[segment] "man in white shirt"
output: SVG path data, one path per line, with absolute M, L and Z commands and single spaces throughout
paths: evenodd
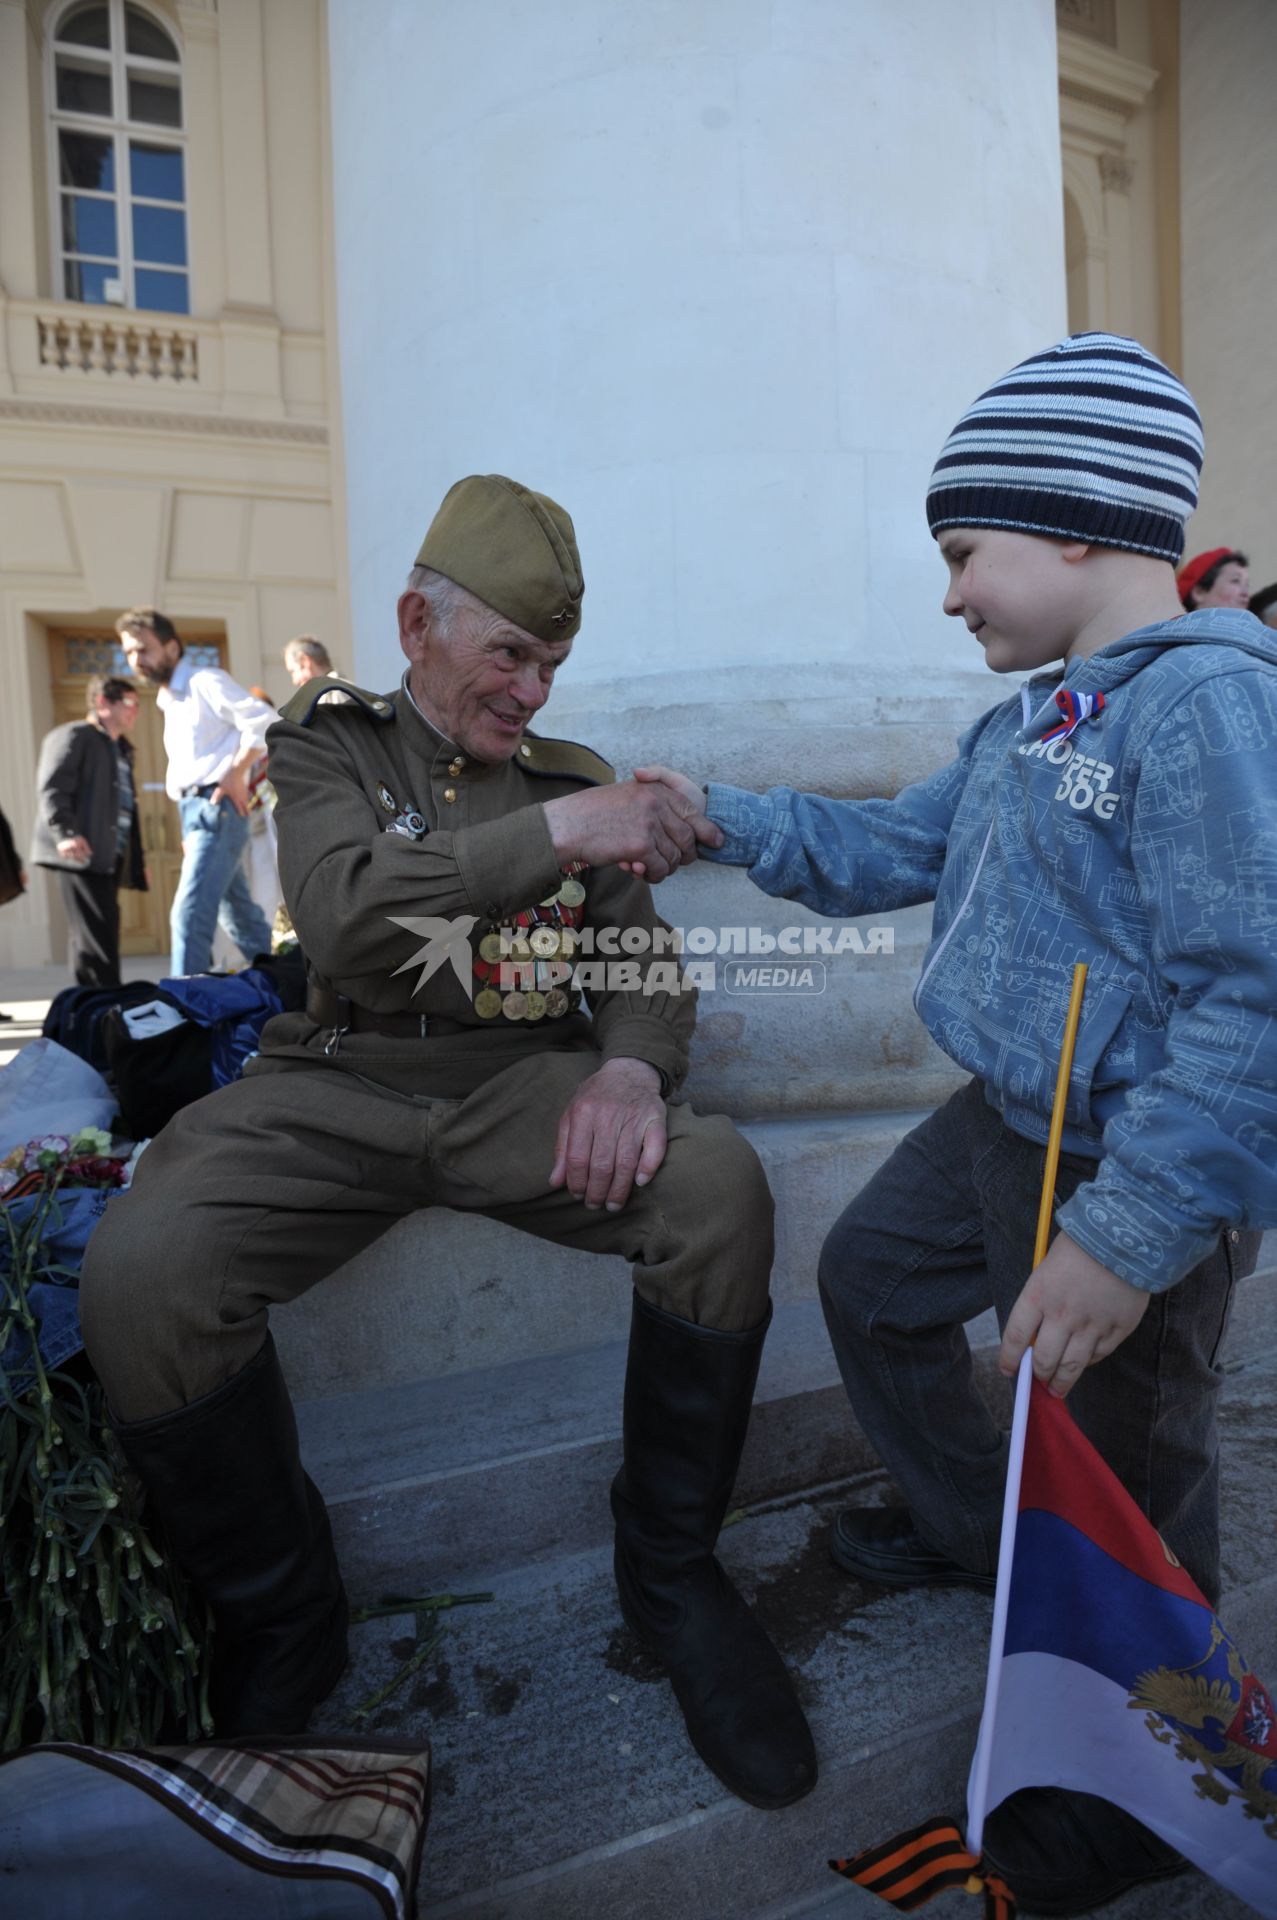
M 171 911 L 172 964 L 175 975 L 207 971 L 212 963 L 212 942 L 218 919 L 247 960 L 271 950 L 270 926 L 251 896 L 242 860 L 248 836 L 249 779 L 253 765 L 263 755 L 266 730 L 276 717 L 273 707 L 251 694 L 220 668 L 192 668 L 171 620 L 154 608 L 141 607 L 128 610 L 115 625 L 131 670 L 159 688 L 157 703 L 163 713 L 168 793 L 179 805 L 184 863 Z

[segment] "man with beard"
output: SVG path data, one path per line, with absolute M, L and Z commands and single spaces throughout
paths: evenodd
M 243 861 L 248 834 L 249 771 L 264 752 L 265 735 L 276 714 L 220 668 L 191 666 L 173 623 L 155 608 L 137 607 L 126 612 L 115 625 L 130 669 L 158 687 L 168 765 L 166 788 L 180 809 L 183 863 L 171 913 L 172 969 L 175 976 L 206 971 L 211 967 L 214 930 L 219 920 L 246 960 L 271 951 L 271 927 L 251 896 Z

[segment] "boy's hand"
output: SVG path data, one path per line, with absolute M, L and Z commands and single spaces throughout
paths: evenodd
M 688 777 L 661 765 L 634 768 L 634 779 L 641 784 L 661 784 L 696 813 L 692 822 L 697 841 L 712 848 L 721 848 L 725 837 L 721 829 L 704 816 L 705 791 Z M 642 862 L 622 860 L 616 864 L 639 877 L 645 877 L 646 869 Z M 654 878 L 659 879 L 661 875 L 655 873 Z
M 1013 1376 L 1027 1345 L 1034 1343 L 1033 1374 L 1057 1397 L 1064 1398 L 1087 1366 L 1108 1356 L 1137 1327 L 1152 1296 L 1119 1278 L 1060 1232 L 1039 1267 L 1031 1275 L 1008 1317 L 999 1355 L 1000 1369 Z

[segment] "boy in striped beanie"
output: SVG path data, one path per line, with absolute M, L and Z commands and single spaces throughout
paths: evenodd
M 1233 1282 L 1256 1261 L 1259 1229 L 1277 1223 L 1277 939 L 1264 891 L 1277 857 L 1277 637 L 1244 610 L 1182 611 L 1175 576 L 1204 453 L 1199 415 L 1185 386 L 1138 342 L 1095 332 L 1073 336 L 1019 364 L 972 403 L 945 442 L 930 481 L 926 513 L 949 574 L 944 600 L 996 669 L 1030 676 L 964 734 L 954 763 L 892 797 L 848 802 L 778 787 L 763 796 L 711 783 L 704 811 L 724 838 L 702 857 L 744 866 L 763 891 L 842 918 L 935 899 L 932 940 L 914 1000 L 921 1019 L 970 1082 L 908 1136 L 830 1230 L 819 1267 L 826 1319 L 853 1409 L 908 1504 L 844 1511 L 830 1540 L 834 1560 L 860 1579 L 892 1587 L 995 1585 L 1007 1440 L 976 1389 L 963 1325 L 992 1305 L 1003 1328 L 1000 1365 L 1010 1375 L 1031 1342 L 1036 1376 L 1060 1397 L 1213 1605 L 1220 1589 L 1216 1362 Z M 985 1824 L 985 1860 L 1013 1886 L 1025 1911 L 1074 1915 L 1184 1864 L 1166 1841 L 1109 1801 L 1057 1788 L 1012 1793 Z M 1089 963 L 1056 1195 L 1058 1231 L 1043 1264 L 1031 1272 L 1045 1143 L 1072 965 Z M 696 795 L 685 776 L 645 770 Z

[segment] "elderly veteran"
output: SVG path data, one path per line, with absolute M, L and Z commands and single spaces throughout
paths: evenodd
M 620 862 L 661 879 L 714 830 L 682 796 L 624 781 L 586 747 L 528 734 L 579 627 L 582 578 L 571 518 L 550 499 L 492 474 L 459 481 L 432 522 L 397 610 L 404 683 L 385 698 L 344 683 L 346 704 L 319 703 L 327 678 L 302 688 L 269 734 L 283 890 L 313 972 L 307 1011 L 274 1019 L 243 1079 L 182 1111 L 143 1155 L 132 1191 L 111 1206 L 91 1245 L 81 1287 L 85 1331 L 124 1449 L 165 1523 L 177 1558 L 212 1607 L 217 1627 L 213 1703 L 219 1734 L 300 1730 L 346 1662 L 346 1607 L 324 1504 L 300 1466 L 293 1415 L 267 1325 L 270 1304 L 296 1298 L 415 1209 L 433 1204 L 482 1213 L 559 1244 L 624 1255 L 636 1268 L 620 1470 L 612 1487 L 618 1588 L 626 1622 L 665 1662 L 698 1753 L 727 1786 L 754 1805 L 780 1807 L 810 1790 L 817 1774 L 811 1738 L 782 1661 L 712 1553 L 738 1467 L 768 1318 L 773 1206 L 758 1159 L 726 1119 L 669 1103 L 685 1073 L 695 1005 L 674 970 L 636 961 L 638 988 L 590 992 L 588 1017 L 571 988 L 569 959 L 583 929 L 661 929 L 647 885 Z

